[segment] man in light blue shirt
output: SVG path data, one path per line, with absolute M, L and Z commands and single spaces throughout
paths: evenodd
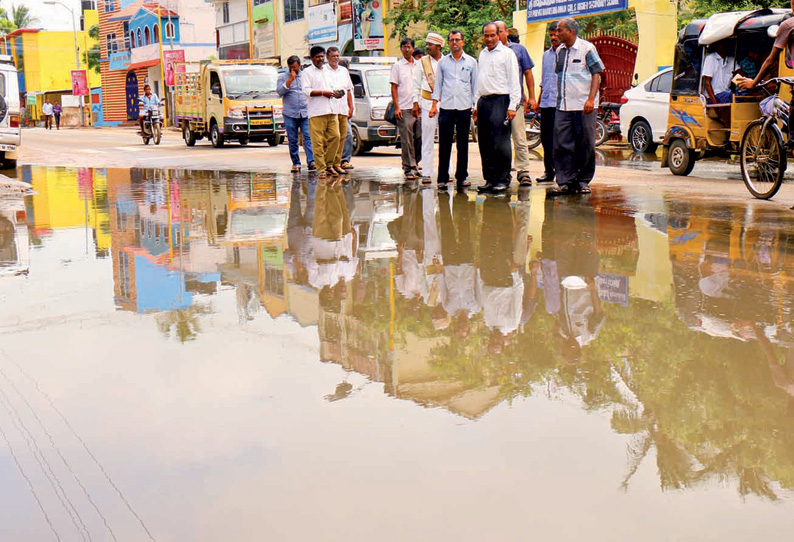
M 457 153 L 456 178 L 458 190 L 462 190 L 471 184 L 467 181 L 468 171 L 468 143 L 471 121 L 472 109 L 475 105 L 475 96 L 477 85 L 477 61 L 463 51 L 465 41 L 461 30 L 451 30 L 447 36 L 451 52 L 439 61 L 436 82 L 432 96 L 433 100 L 429 116 L 433 117 L 439 115 L 438 127 L 439 139 L 439 166 L 437 182 L 439 189 L 445 189 L 449 179 L 449 169 L 453 137 L 456 130 L 458 135 L 456 147 Z M 440 103 L 440 114 L 437 108 Z
M 283 113 L 288 141 L 290 157 L 293 165 L 292 172 L 300 172 L 299 143 L 299 136 L 302 131 L 308 169 L 315 170 L 313 149 L 309 131 L 309 125 L 307 103 L 307 98 L 302 90 L 301 63 L 300 57 L 294 55 L 287 58 L 288 71 L 280 75 L 277 82 L 277 93 L 282 97 Z
M 556 52 L 560 43 L 557 31 L 557 22 L 553 22 L 549 25 L 548 32 L 551 46 L 542 56 L 542 74 L 540 99 L 536 108 L 536 113 L 540 111 L 541 119 L 541 141 L 543 149 L 544 162 L 545 174 L 537 179 L 537 183 L 553 182 L 555 178 L 554 159 L 553 150 L 555 117 L 557 101 L 557 91 L 558 83 L 556 71 Z
M 144 84 L 144 95 L 139 97 L 139 119 L 140 133 L 143 134 L 144 130 L 143 125 L 145 116 L 152 110 L 153 106 L 159 106 L 160 98 L 152 92 L 149 84 Z

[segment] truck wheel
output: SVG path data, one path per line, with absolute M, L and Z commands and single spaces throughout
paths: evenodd
M 239 145 L 242 146 L 247 146 L 249 143 L 249 138 L 240 138 L 238 141 Z
M 219 148 L 223 147 L 224 143 L 224 139 L 223 134 L 221 134 L 219 129 L 217 123 L 213 123 L 210 130 L 210 139 L 212 144 L 214 148 Z
M 271 136 L 267 138 L 267 143 L 268 141 L 269 146 L 274 147 L 279 145 L 282 141 L 282 136 L 278 135 L 276 136 Z
M 195 133 L 190 130 L 189 123 L 185 122 L 183 129 L 183 138 L 187 146 L 190 147 L 194 146 L 196 142 L 196 138 Z

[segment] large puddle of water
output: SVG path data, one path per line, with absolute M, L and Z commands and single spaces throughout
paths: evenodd
M 794 468 L 794 328 L 791 314 L 794 267 L 794 217 L 764 204 L 720 204 L 603 187 L 588 197 L 546 200 L 542 189 L 497 200 L 406 188 L 362 173 L 346 184 L 261 174 L 174 170 L 104 170 L 27 167 L 18 173 L 37 195 L 0 198 L 0 540 L 133 540 L 478 539 L 713 540 L 779 539 L 792 528 Z

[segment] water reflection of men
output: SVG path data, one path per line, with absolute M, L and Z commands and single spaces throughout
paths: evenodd
M 441 192 L 438 197 L 440 212 L 441 246 L 444 265 L 443 270 L 446 291 L 443 306 L 452 321 L 452 328 L 457 338 L 465 338 L 470 332 L 470 319 L 479 313 L 482 307 L 475 293 L 476 273 L 471 235 L 471 225 L 475 215 L 474 204 L 464 193 L 457 193 L 452 199 L 448 193 Z
M 515 335 L 521 321 L 524 285 L 514 260 L 513 249 L 514 245 L 515 223 L 509 201 L 505 199 L 487 198 L 483 204 L 483 210 L 481 236 L 476 287 L 478 298 L 482 304 L 484 322 L 491 332 L 488 350 L 493 354 L 500 354 L 509 340 Z
M 289 213 L 287 224 L 287 234 L 288 246 L 285 252 L 285 264 L 291 269 L 295 282 L 300 285 L 308 284 L 308 263 L 312 245 L 311 241 L 313 237 L 312 232 L 317 182 L 311 179 L 304 185 L 298 180 L 293 181 L 291 192 Z M 306 187 L 306 194 L 305 211 L 302 207 L 301 194 L 302 185 Z
M 308 280 L 310 285 L 319 290 L 319 300 L 321 308 L 327 311 L 340 313 L 342 300 L 347 297 L 347 282 L 354 278 L 357 270 L 358 262 L 357 254 L 358 248 L 357 232 L 352 228 L 349 212 L 341 184 L 337 181 L 321 182 L 317 186 L 311 245 L 311 256 L 308 269 Z
M 561 352 L 565 361 L 575 363 L 579 361 L 582 347 L 591 343 L 597 336 L 604 322 L 604 316 L 595 282 L 599 267 L 599 260 L 596 244 L 596 215 L 592 206 L 573 201 L 547 200 L 543 227 L 541 264 L 545 291 L 544 296 L 546 311 L 556 317 L 555 330 L 562 339 Z

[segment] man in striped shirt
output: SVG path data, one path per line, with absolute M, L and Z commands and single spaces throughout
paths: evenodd
M 590 193 L 589 184 L 595 174 L 595 127 L 598 92 L 604 66 L 593 44 L 577 37 L 579 28 L 577 22 L 570 17 L 558 22 L 558 36 L 561 43 L 556 52 L 557 57 L 556 70 L 558 77 L 558 89 L 555 138 L 554 143 L 554 161 L 558 186 L 549 192 L 552 196 L 575 193 Z

